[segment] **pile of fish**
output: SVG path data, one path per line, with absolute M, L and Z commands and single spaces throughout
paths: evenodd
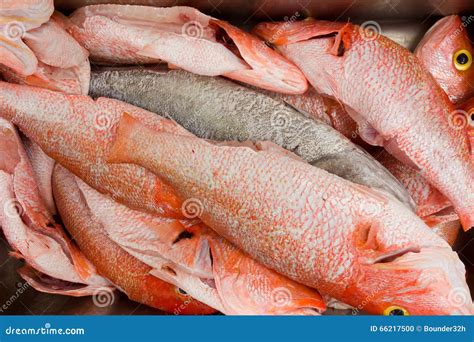
M 464 265 L 451 247 L 462 227 L 465 232 L 474 226 L 474 50 L 460 17 L 452 15 L 436 22 L 413 53 L 386 37 L 353 24 L 312 19 L 257 24 L 250 33 L 189 7 L 160 8 L 131 5 L 91 5 L 77 9 L 68 17 L 54 10 L 53 0 L 5 0 L 0 6 L 0 183 L 0 224 L 13 256 L 25 261 L 18 273 L 37 291 L 73 296 L 93 296 L 102 291 L 120 290 L 133 300 L 174 314 L 320 315 L 329 307 L 386 315 L 450 315 L 474 313 Z

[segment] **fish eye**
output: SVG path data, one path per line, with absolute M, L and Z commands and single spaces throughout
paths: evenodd
M 187 293 L 187 292 L 182 289 L 178 287 L 176 290 L 178 294 L 185 296 L 189 295 Z
M 457 70 L 461 71 L 465 71 L 467 70 L 471 67 L 472 63 L 472 56 L 470 52 L 468 50 L 462 49 L 463 50 L 459 50 L 454 54 L 453 59 L 454 64 Z
M 408 311 L 404 308 L 399 306 L 389 306 L 389 307 L 385 309 L 383 314 L 387 316 L 409 316 L 409 315 Z

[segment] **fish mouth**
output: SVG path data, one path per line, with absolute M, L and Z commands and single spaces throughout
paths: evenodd
M 444 307 L 446 311 L 444 314 L 459 315 L 472 315 L 474 309 L 469 289 L 465 280 L 465 269 L 464 265 L 460 260 L 457 254 L 448 247 L 421 246 L 416 248 L 412 247 L 403 248 L 377 257 L 372 260 L 371 266 L 378 270 L 391 271 L 396 271 L 394 280 L 398 279 L 402 282 L 396 291 L 398 297 L 410 296 L 421 289 L 430 289 L 432 297 L 439 298 L 440 307 Z M 417 273 L 416 278 L 403 278 L 407 271 L 413 274 Z

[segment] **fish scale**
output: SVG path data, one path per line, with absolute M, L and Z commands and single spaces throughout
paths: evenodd
M 347 181 L 293 158 L 278 150 L 254 150 L 248 147 L 218 146 L 194 137 L 180 137 L 152 130 L 125 114 L 121 119 L 114 144 L 107 161 L 114 163 L 133 163 L 147 168 L 168 182 L 182 198 L 198 199 L 201 207 L 199 218 L 211 228 L 263 264 L 301 283 L 316 288 L 324 295 L 328 295 L 350 305 L 357 306 L 370 294 L 374 286 L 380 286 L 380 292 L 364 309 L 374 313 L 381 313 L 389 305 L 406 305 L 411 314 L 446 313 L 468 313 L 472 311 L 472 300 L 457 307 L 447 299 L 453 287 L 468 295 L 464 267 L 450 247 L 409 210 L 388 195 Z M 437 272 L 442 280 L 426 289 L 424 296 L 417 296 L 419 305 L 413 306 L 412 293 L 404 293 L 404 288 L 431 272 Z M 298 189 L 304 179 L 307 183 L 298 195 L 306 201 L 304 207 L 299 209 L 291 208 L 287 201 L 288 194 L 282 183 L 289 182 L 292 189 Z M 217 191 L 210 187 L 209 176 L 214 172 L 230 175 L 230 180 Z M 375 203 L 381 206 L 371 215 L 361 215 L 367 203 Z M 439 266 L 433 258 L 450 260 Z M 246 208 L 248 215 L 241 216 L 240 208 Z M 433 306 L 433 297 L 439 302 Z M 392 260 L 383 260 L 393 256 Z
M 44 152 L 99 191 L 113 195 L 116 200 L 138 210 L 147 211 L 162 216 L 183 218 L 179 203 L 172 189 L 146 170 L 131 166 L 112 166 L 105 163 L 103 158 L 112 140 L 116 124 L 124 111 L 138 116 L 156 129 L 162 129 L 179 134 L 187 135 L 191 134 L 171 121 L 162 118 L 154 114 L 119 101 L 103 98 L 95 101 L 86 96 L 76 95 L 68 95 L 43 89 L 11 84 L 2 82 L 0 86 L 1 112 L 0 116 L 6 117 L 16 124 L 24 134 L 41 147 Z
M 447 96 L 421 63 L 412 53 L 382 35 L 378 35 L 373 39 L 364 38 L 362 29 L 354 25 L 341 23 L 330 31 L 337 36 L 327 36 L 327 23 L 322 21 L 313 21 L 305 24 L 293 23 L 289 26 L 309 25 L 313 31 L 309 36 L 289 44 L 278 46 L 281 53 L 299 66 L 310 82 L 320 93 L 335 97 L 352 109 L 349 113 L 359 117 L 359 126 L 368 123 L 375 131 L 379 139 L 372 143 L 382 145 L 402 161 L 414 164 L 425 178 L 452 202 L 459 216 L 464 229 L 468 230 L 474 226 L 474 165 L 470 162 L 468 141 L 463 131 L 455 128 L 449 121 L 454 112 L 454 107 Z M 258 24 L 254 31 L 262 37 L 269 37 L 274 30 L 284 24 L 280 23 Z M 345 50 L 341 56 L 334 55 L 327 49 L 339 46 L 341 43 Z M 283 27 L 282 36 L 292 36 L 292 31 Z M 392 61 L 389 66 L 383 61 Z
M 241 86 L 225 79 L 201 76 L 178 70 L 164 72 L 159 68 L 152 69 L 122 68 L 105 68 L 92 72 L 90 95 L 94 97 L 106 96 L 124 101 L 172 119 L 199 137 L 220 141 L 270 141 L 296 154 L 313 165 L 357 183 L 385 190 L 410 207 L 412 203 L 404 188 L 396 181 L 390 173 L 358 147 L 329 126 L 319 121 L 308 118 L 283 102 L 272 97 Z M 277 124 L 280 117 L 283 124 Z

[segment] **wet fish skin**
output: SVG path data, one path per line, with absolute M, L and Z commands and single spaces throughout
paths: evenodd
M 405 187 L 415 202 L 417 208 L 416 213 L 434 231 L 452 246 L 456 239 L 461 227 L 458 217 L 448 199 L 444 196 L 425 179 L 420 173 L 409 166 L 404 164 L 384 150 L 376 154 L 376 159 L 390 171 Z
M 189 135 L 191 134 L 172 121 L 164 119 L 155 114 L 116 100 L 101 98 L 96 101 L 85 95 L 70 95 L 39 88 L 0 82 L 0 117 L 5 117 L 16 125 L 26 136 L 39 145 L 45 153 L 96 189 L 111 196 L 116 200 L 138 210 L 146 211 L 161 216 L 184 218 L 182 211 L 177 209 L 182 205 L 171 188 L 145 169 L 122 165 L 118 167 L 107 165 L 103 159 L 110 144 L 117 123 L 124 112 L 136 115 L 156 129 L 169 131 L 178 134 Z
M 47 209 L 38 189 L 33 169 L 16 130 L 13 125 L 4 119 L 0 119 L 0 208 L 0 226 L 12 250 L 11 255 L 24 260 L 26 265 L 17 272 L 34 288 L 41 292 L 64 294 L 75 296 L 86 296 L 91 295 L 99 288 L 110 288 L 110 283 L 96 273 L 95 269 L 64 232 L 61 226 L 55 223 L 51 214 Z M 40 278 L 31 276 L 33 268 L 36 273 L 48 276 L 51 282 L 42 282 Z
M 280 314 L 293 315 L 308 314 L 313 315 L 321 313 L 325 308 L 325 304 L 317 291 L 295 282 L 261 265 L 230 243 L 216 234 L 197 219 L 181 220 L 162 218 L 130 209 L 97 192 L 76 178 L 76 182 L 92 214 L 103 227 L 105 234 L 122 249 L 134 257 L 153 268 L 153 275 L 182 289 L 192 297 L 225 314 L 236 315 Z M 283 295 L 286 299 L 279 302 L 273 297 Z
M 1 58 L 0 63 L 14 70 L 15 72 L 25 76 L 33 74 L 37 68 L 38 61 L 35 55 L 23 41 L 22 38 L 27 31 L 40 27 L 43 23 L 47 22 L 54 10 L 54 4 L 53 0 L 3 0 L 0 9 L 0 54 Z
M 349 23 L 335 23 L 315 20 L 310 22 L 296 22 L 289 25 L 285 23 L 266 23 L 258 24 L 254 32 L 264 38 L 271 37 L 274 32 L 280 29 L 284 44 L 277 47 L 282 54 L 297 64 L 314 87 L 321 93 L 338 98 L 342 102 L 361 127 L 365 127 L 362 136 L 366 141 L 374 145 L 383 146 L 400 160 L 419 169 L 425 178 L 453 203 L 465 231 L 474 227 L 474 164 L 471 163 L 468 151 L 468 142 L 464 133 L 449 122 L 456 110 L 447 96 L 421 63 L 412 53 L 382 35 L 369 38 L 366 30 Z
M 266 89 L 289 94 L 303 94 L 309 85 L 299 69 L 253 35 L 238 28 L 225 21 L 213 18 L 200 12 L 194 8 L 184 6 L 160 7 L 105 5 L 91 5 L 78 9 L 71 16 L 72 25 L 67 29 L 77 40 L 90 51 L 91 59 L 100 63 L 152 64 L 165 62 L 175 67 L 202 75 L 213 76 L 221 75 Z
M 469 140 L 471 159 L 474 159 L 474 97 L 459 105 L 458 109 L 461 110 L 456 114 L 456 118 L 453 118 L 453 122 L 455 126 L 462 130 L 466 133 Z
M 59 212 L 69 233 L 74 236 L 76 241 L 85 255 L 93 262 L 98 271 L 128 295 L 130 299 L 171 313 L 190 314 L 213 314 L 215 310 L 187 296 L 180 293 L 176 287 L 150 275 L 152 268 L 133 257 L 110 240 L 102 226 L 93 215 L 82 197 L 73 175 L 59 165 L 56 165 L 53 175 L 53 190 Z
M 392 194 L 406 205 L 413 206 L 411 199 L 399 182 L 372 157 L 329 126 L 321 122 L 308 118 L 282 102 L 224 79 L 195 75 L 181 70 L 165 71 L 139 68 L 119 69 L 103 69 L 92 73 L 90 88 L 90 96 L 95 97 L 104 96 L 121 100 L 170 118 L 194 134 L 202 138 L 220 141 L 270 141 L 296 154 L 312 165 L 357 183 L 384 190 Z
M 71 94 L 87 94 L 90 80 L 90 64 L 88 58 L 88 52 L 78 44 L 73 37 L 68 34 L 65 28 L 68 24 L 68 19 L 56 11 L 49 21 L 38 27 L 27 32 L 23 37 L 24 42 L 28 48 L 32 51 L 37 59 L 37 67 L 33 74 L 29 75 L 23 75 L 10 68 L 6 67 L 0 66 L 0 72 L 4 79 L 10 82 L 35 86 Z
M 371 295 L 363 310 L 373 313 L 381 313 L 391 305 L 402 305 L 412 314 L 471 314 L 473 309 L 471 298 L 459 306 L 448 299 L 454 289 L 469 297 L 463 264 L 445 241 L 436 235 L 413 213 L 392 197 L 360 185 L 354 184 L 287 155 L 277 150 L 254 150 L 247 147 L 218 146 L 194 137 L 177 136 L 149 129 L 125 113 L 120 122 L 108 159 L 112 163 L 135 163 L 148 168 L 171 184 L 180 196 L 197 200 L 200 204 L 199 218 L 214 230 L 263 264 L 299 282 L 318 289 L 321 293 L 353 306 L 358 306 Z M 423 287 L 423 293 L 406 289 Z M 429 281 L 434 274 L 437 280 Z

